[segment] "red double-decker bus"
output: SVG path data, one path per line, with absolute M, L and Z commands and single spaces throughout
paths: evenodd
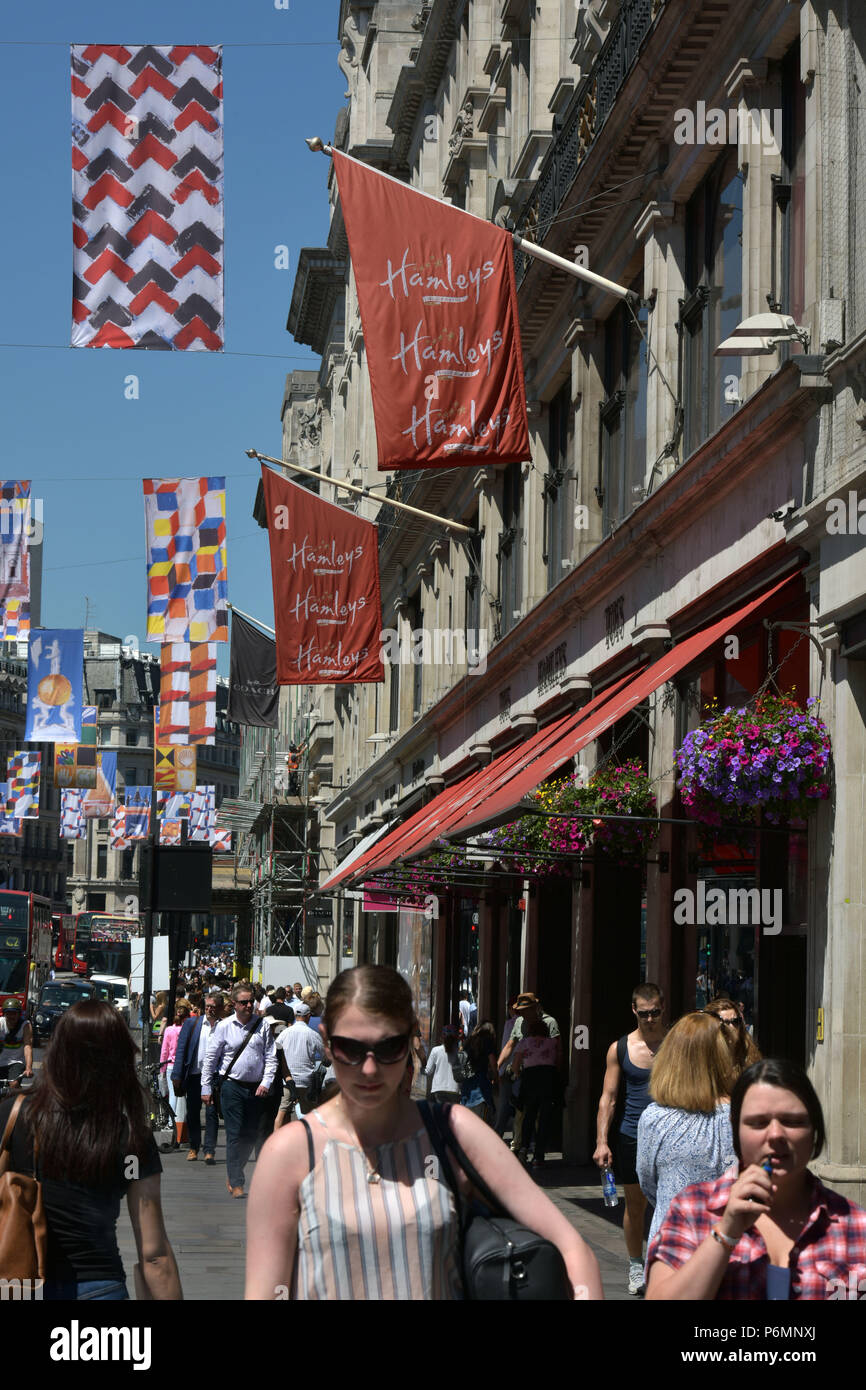
M 128 976 L 130 972 L 130 939 L 139 934 L 139 919 L 96 911 L 62 915 L 58 943 L 55 950 L 54 963 L 57 970 L 72 971 L 83 976 L 90 972 Z
M 51 919 L 51 905 L 48 900 L 31 893 L 0 889 L 0 1008 L 10 998 L 17 997 L 27 1017 L 32 1019 L 42 986 L 48 978 L 52 962 Z

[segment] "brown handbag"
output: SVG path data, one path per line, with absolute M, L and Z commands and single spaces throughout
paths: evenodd
M 47 1224 L 43 1206 L 41 1183 L 34 1177 L 10 1171 L 12 1134 L 25 1096 L 19 1096 L 13 1104 L 0 1146 L 0 1276 L 4 1279 L 32 1280 L 45 1278 L 47 1242 Z

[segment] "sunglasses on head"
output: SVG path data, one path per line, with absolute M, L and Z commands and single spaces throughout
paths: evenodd
M 381 1040 L 374 1044 L 347 1037 L 332 1036 L 330 1040 L 330 1048 L 335 1061 L 352 1066 L 359 1066 L 365 1061 L 367 1056 L 371 1054 L 379 1065 L 391 1065 L 404 1061 L 409 1051 L 409 1034 L 399 1034 Z

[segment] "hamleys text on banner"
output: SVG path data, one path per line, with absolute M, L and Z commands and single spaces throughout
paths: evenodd
M 380 650 L 381 612 L 377 528 L 263 467 L 263 483 L 270 545 L 276 633 L 278 684 L 322 684 L 376 682 L 385 679 Z
M 429 197 L 334 150 L 333 156 L 354 273 L 370 375 L 380 469 L 468 466 L 528 460 L 530 455 L 511 235 L 503 229 Z

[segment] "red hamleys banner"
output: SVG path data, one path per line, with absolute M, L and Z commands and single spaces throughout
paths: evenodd
M 511 234 L 501 228 L 436 200 L 335 151 L 333 157 L 354 273 L 368 361 L 381 470 L 515 462 L 530 458 Z
M 381 652 L 381 604 L 376 526 L 284 479 L 263 465 L 262 472 L 271 558 L 277 650 L 277 683 L 281 685 L 379 682 L 385 680 Z

